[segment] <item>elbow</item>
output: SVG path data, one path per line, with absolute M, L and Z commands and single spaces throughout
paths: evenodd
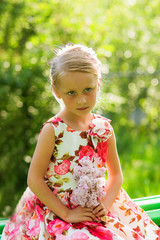
M 41 188 L 42 185 L 44 181 L 44 178 L 43 178 L 37 174 L 34 173 L 33 175 L 31 171 L 30 173 L 29 171 L 27 179 L 27 184 L 30 189 L 33 193 L 36 193 L 37 191 L 37 189 Z
M 31 189 L 31 181 L 32 183 L 30 175 L 28 174 L 27 180 L 27 184 L 30 189 Z
M 118 173 L 120 174 L 117 174 L 113 176 L 110 176 L 112 177 L 107 180 L 109 180 L 113 183 L 116 184 L 117 187 L 121 188 L 121 187 L 123 183 L 123 177 L 122 173 Z
M 34 186 L 36 182 L 34 178 L 31 174 L 28 174 L 27 180 L 27 184 L 28 186 L 31 190 L 32 192 L 34 188 Z
M 116 175 L 117 182 L 118 182 L 121 187 L 123 183 L 123 175 L 121 170 L 120 173 Z

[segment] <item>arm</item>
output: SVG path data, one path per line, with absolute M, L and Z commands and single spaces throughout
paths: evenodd
M 111 207 L 113 203 L 119 192 L 122 185 L 123 180 L 121 168 L 119 159 L 116 146 L 116 141 L 114 133 L 114 131 L 113 131 L 111 136 L 108 140 L 108 155 L 107 157 L 106 164 L 108 175 L 108 180 L 106 190 L 106 195 L 103 197 L 102 202 L 108 212 Z
M 32 161 L 29 169 L 27 183 L 33 193 L 51 210 L 57 215 L 62 218 L 62 219 L 66 217 L 67 213 L 67 208 L 53 193 L 44 180 L 44 177 L 50 161 L 51 155 L 52 155 L 55 143 L 55 137 L 53 125 L 52 127 L 51 124 L 46 124 L 42 129 L 41 133 L 40 133 L 39 137 L 35 151 L 33 155 Z
M 29 187 L 33 193 L 37 196 L 40 201 L 42 202 L 52 211 L 58 216 L 62 219 L 68 222 L 91 221 L 95 217 L 92 212 L 92 209 L 86 208 L 78 207 L 72 210 L 66 207 L 59 198 L 54 195 L 54 194 L 45 182 L 44 179 L 45 174 L 47 169 L 50 162 L 50 159 L 54 149 L 55 143 L 55 135 L 53 126 L 50 124 L 46 124 L 42 129 L 41 133 L 40 133 L 36 148 L 35 150 L 29 170 L 27 182 Z
M 122 174 L 120 163 L 118 155 L 116 146 L 116 142 L 114 132 L 112 132 L 112 134 L 110 138 L 108 140 L 108 154 L 106 162 L 106 164 L 108 175 L 108 179 L 106 189 L 106 194 L 101 200 L 101 204 L 92 212 L 98 217 L 105 215 L 106 215 L 106 211 L 108 212 L 110 209 L 121 188 L 123 179 Z

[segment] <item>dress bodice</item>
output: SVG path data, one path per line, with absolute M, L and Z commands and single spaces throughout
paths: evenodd
M 43 124 L 51 123 L 54 128 L 55 134 L 55 147 L 45 176 L 45 180 L 54 193 L 61 198 L 65 195 L 65 196 L 72 192 L 72 190 L 76 188 L 76 184 L 73 178 L 73 173 L 74 169 L 79 163 L 79 159 L 85 156 L 93 157 L 94 156 L 98 156 L 99 161 L 94 163 L 98 167 L 104 166 L 107 157 L 108 145 L 108 139 L 112 133 L 112 128 L 110 124 L 110 120 L 105 118 L 98 115 L 93 115 L 93 119 L 90 125 L 89 124 L 90 129 L 86 131 L 79 131 L 72 129 L 60 118 L 55 116 Z

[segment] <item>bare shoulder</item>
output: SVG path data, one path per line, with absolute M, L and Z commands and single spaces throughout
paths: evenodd
M 45 141 L 47 138 L 48 140 L 53 139 L 54 141 L 55 135 L 54 127 L 53 127 L 51 122 L 49 122 L 45 124 L 41 130 L 39 137 L 39 139 L 43 139 L 44 137 Z
M 111 145 L 116 145 L 116 139 L 113 127 L 111 129 L 111 135 L 108 140 L 108 144 Z

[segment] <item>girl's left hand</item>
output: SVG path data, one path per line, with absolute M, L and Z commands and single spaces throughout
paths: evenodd
M 107 215 L 107 211 L 106 210 L 102 204 L 101 202 L 100 204 L 93 208 L 93 213 L 97 218 L 97 219 L 99 222 L 104 221 L 105 221 L 105 216 Z

